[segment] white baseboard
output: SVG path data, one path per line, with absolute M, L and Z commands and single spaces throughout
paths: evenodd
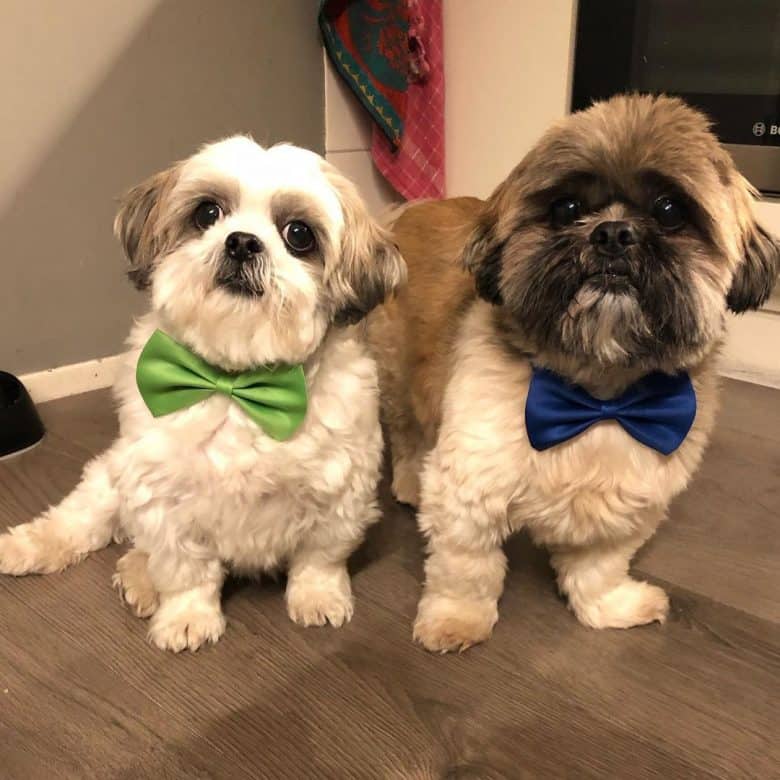
M 758 371 L 751 368 L 731 367 L 723 366 L 719 372 L 721 376 L 740 381 L 772 388 L 780 390 L 780 379 L 777 375 L 770 373 Z
M 120 354 L 31 373 L 19 377 L 28 390 L 34 402 L 39 404 L 65 397 L 111 386 L 115 379 L 116 373 L 125 354 Z
M 769 308 L 736 316 L 729 316 L 728 337 L 722 353 L 720 373 L 725 376 L 744 381 L 780 389 L 780 314 Z

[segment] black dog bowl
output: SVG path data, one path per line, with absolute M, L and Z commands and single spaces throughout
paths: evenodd
M 42 440 L 45 430 L 35 407 L 24 385 L 12 374 L 0 370 L 0 458 L 15 454 L 32 447 Z

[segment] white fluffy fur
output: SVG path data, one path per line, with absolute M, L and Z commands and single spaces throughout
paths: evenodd
M 531 375 L 530 363 L 506 350 L 496 338 L 489 304 L 476 302 L 459 329 L 451 379 L 446 390 L 440 434 L 423 467 L 419 523 L 429 542 L 425 588 L 415 625 L 415 635 L 428 649 L 442 651 L 465 648 L 488 638 L 498 617 L 497 604 L 503 588 L 506 561 L 501 545 L 509 534 L 526 527 L 535 542 L 550 547 L 559 585 L 580 621 L 592 627 L 628 627 L 666 618 L 669 600 L 661 589 L 628 576 L 630 558 L 664 518 L 669 501 L 685 487 L 701 458 L 716 412 L 716 375 L 710 358 L 692 372 L 698 406 L 695 424 L 681 447 L 668 458 L 633 440 L 613 421 L 594 426 L 576 438 L 541 453 L 533 450 L 526 435 L 522 415 Z M 415 482 L 413 465 L 408 474 L 394 475 L 396 480 Z
M 305 192 L 326 216 L 329 238 L 338 247 L 345 224 L 342 207 L 317 154 L 286 146 L 264 150 L 247 138 L 235 138 L 207 147 L 181 166 L 173 194 L 206 179 L 233 180 L 240 188 L 240 206 L 217 224 L 160 259 L 152 280 L 152 311 L 137 322 L 129 335 L 130 354 L 114 390 L 119 404 L 120 435 L 112 447 L 87 465 L 80 485 L 60 503 L 35 520 L 0 537 L 0 571 L 16 575 L 60 570 L 118 537 L 128 536 L 136 547 L 120 563 L 117 580 L 134 612 L 151 617 L 150 638 L 157 646 L 177 651 L 217 640 L 226 628 L 219 595 L 226 567 L 248 574 L 288 567 L 287 604 L 291 618 L 305 625 L 330 623 L 337 626 L 351 618 L 353 605 L 346 561 L 378 514 L 375 494 L 382 450 L 375 366 L 364 346 L 359 327 L 332 327 L 322 300 L 322 268 L 287 253 L 268 209 L 272 195 L 280 189 Z M 303 425 L 291 440 L 278 442 L 269 437 L 231 401 L 220 394 L 184 410 L 154 420 L 140 396 L 133 377 L 139 351 L 158 327 L 208 360 L 230 370 L 276 361 L 304 363 L 310 403 Z M 269 249 L 265 295 L 260 298 L 239 298 L 214 287 L 214 259 L 228 234 L 233 230 L 253 231 Z

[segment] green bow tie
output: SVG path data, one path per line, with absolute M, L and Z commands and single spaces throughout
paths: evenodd
M 273 438 L 280 441 L 290 438 L 302 423 L 307 409 L 307 395 L 305 378 L 302 366 L 275 365 L 241 373 L 227 373 L 209 364 L 161 331 L 157 329 L 143 349 L 137 364 L 136 379 L 142 398 L 155 418 L 189 407 L 219 392 L 233 399 L 254 422 Z

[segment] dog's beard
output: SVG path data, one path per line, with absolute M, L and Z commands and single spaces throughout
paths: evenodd
M 258 258 L 249 262 L 239 263 L 226 257 L 220 259 L 217 271 L 215 275 L 215 285 L 229 294 L 251 298 L 258 298 L 262 296 L 271 281 L 267 263 L 263 257 Z
M 589 279 L 579 289 L 562 320 L 560 328 L 560 345 L 564 352 L 594 357 L 600 363 L 610 365 L 630 365 L 633 356 L 637 356 L 643 343 L 650 334 L 646 319 L 630 285 L 622 281 L 613 283 L 608 280 L 600 280 L 596 285 Z
M 556 235 L 548 245 L 521 265 L 518 280 L 507 285 L 516 292 L 505 300 L 515 320 L 537 349 L 562 354 L 576 361 L 593 361 L 606 367 L 664 366 L 680 361 L 684 355 L 700 349 L 707 338 L 696 311 L 698 298 L 693 281 L 674 249 L 651 237 L 619 258 L 609 261 L 598 255 L 591 246 L 575 236 Z
M 327 313 L 320 304 L 321 284 L 315 272 L 292 260 L 288 263 L 267 258 L 257 262 L 244 264 L 238 281 L 227 274 L 229 283 L 240 285 L 240 289 L 219 282 L 225 275 L 221 251 L 205 255 L 185 246 L 163 260 L 153 279 L 153 305 L 161 316 L 161 324 L 171 335 L 192 347 L 205 359 L 226 369 L 242 370 L 259 364 L 276 362 L 293 363 L 302 362 L 316 349 L 327 331 Z
M 204 306 L 212 305 L 222 311 L 225 318 L 249 308 L 256 317 L 265 319 L 275 327 L 288 327 L 297 314 L 316 305 L 317 284 L 302 268 L 300 264 L 276 263 L 265 255 L 248 262 L 238 263 L 221 254 L 211 261 L 214 268 L 212 291 L 205 291 Z

